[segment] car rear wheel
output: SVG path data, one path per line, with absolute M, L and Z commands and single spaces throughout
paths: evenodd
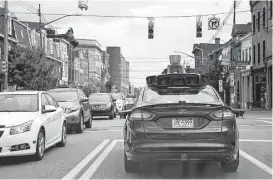
M 42 160 L 44 156 L 45 148 L 45 134 L 43 129 L 40 129 L 39 133 L 38 134 L 36 145 L 36 152 L 33 156 L 33 159 L 36 161 Z
M 59 143 L 55 144 L 59 147 L 64 147 L 66 145 L 67 139 L 67 130 L 66 125 L 67 124 L 63 123 L 62 132 L 62 139 Z
M 221 169 L 225 172 L 236 172 L 238 168 L 239 164 L 239 153 L 238 151 L 237 157 L 238 158 L 234 160 L 226 164 L 227 163 L 221 162 Z
M 114 118 L 114 113 L 112 113 L 109 117 L 109 119 L 113 120 Z
M 86 129 L 87 128 L 91 128 L 92 126 L 92 117 L 90 113 L 90 116 L 88 120 L 85 124 Z
M 125 171 L 129 173 L 134 173 L 139 172 L 140 168 L 140 163 L 127 160 L 127 157 L 124 151 L 124 163 Z
M 76 133 L 82 133 L 84 128 L 83 115 L 81 114 L 79 118 L 80 120 L 80 121 L 76 128 Z

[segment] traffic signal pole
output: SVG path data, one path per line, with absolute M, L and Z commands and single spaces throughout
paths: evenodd
M 8 11 L 8 0 L 5 0 L 4 3 L 4 61 L 6 61 L 7 67 L 5 72 L 4 73 L 4 85 L 3 89 L 6 90 L 8 89 L 8 44 L 9 46 L 8 39 L 9 22 Z

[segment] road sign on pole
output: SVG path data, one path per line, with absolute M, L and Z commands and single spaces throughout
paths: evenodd
M 214 17 L 210 17 L 212 18 L 208 18 L 208 30 L 219 30 L 220 26 L 220 18 Z

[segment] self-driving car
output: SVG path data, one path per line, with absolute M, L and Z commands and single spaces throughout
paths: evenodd
M 220 163 L 221 167 L 224 171 L 233 172 L 237 170 L 239 163 L 239 136 L 236 118 L 229 108 L 224 103 L 217 91 L 207 83 L 205 76 L 198 74 L 165 74 L 167 75 L 150 76 L 146 78 L 147 85 L 142 91 L 135 105 L 132 109 L 121 112 L 127 116 L 124 128 L 124 164 L 126 172 L 137 172 L 142 163 L 151 162 L 159 163 L 169 161 L 184 161 L 188 162 L 193 161 L 215 161 Z

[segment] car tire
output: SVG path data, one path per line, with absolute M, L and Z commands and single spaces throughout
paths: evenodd
M 76 133 L 82 133 L 84 128 L 83 125 L 84 127 L 84 121 L 83 123 L 84 119 L 83 121 L 83 116 L 81 112 L 79 119 L 80 119 L 80 121 L 76 128 Z
M 43 129 L 40 129 L 40 130 L 37 137 L 36 148 L 36 152 L 33 156 L 33 160 L 38 161 L 42 160 L 44 156 L 45 150 L 45 133 Z
M 239 153 L 238 151 L 237 158 L 237 159 L 230 162 L 231 163 L 226 164 L 222 162 L 221 163 L 221 169 L 225 172 L 236 172 L 238 168 L 239 164 Z
M 92 118 L 91 113 L 89 119 L 85 124 L 85 127 L 88 128 L 92 128 Z
M 62 139 L 59 143 L 55 144 L 59 147 L 64 147 L 66 145 L 67 139 L 67 128 L 65 123 L 64 121 L 62 128 Z
M 116 118 L 116 113 L 114 111 L 114 118 Z
M 112 113 L 109 117 L 110 120 L 113 120 L 114 118 L 114 113 Z
M 140 168 L 140 163 L 127 160 L 127 157 L 124 151 L 124 167 L 126 172 L 131 173 L 135 173 L 139 172 Z

